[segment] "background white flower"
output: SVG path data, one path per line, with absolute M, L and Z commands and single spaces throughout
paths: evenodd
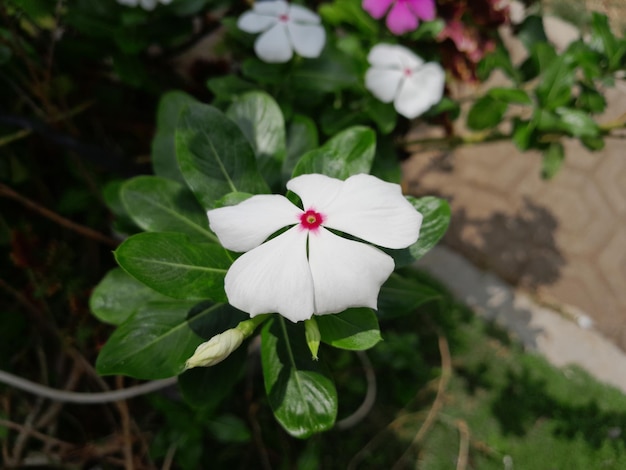
M 366 87 L 380 100 L 386 103 L 393 102 L 395 108 L 398 113 L 410 119 L 418 116 L 440 101 L 443 95 L 445 80 L 445 72 L 439 64 L 432 62 L 427 63 L 408 49 L 400 45 L 378 44 L 372 48 L 368 56 L 368 60 L 371 66 L 366 73 L 365 82 Z
M 154 9 L 158 3 L 167 4 L 171 3 L 172 0 L 117 0 L 120 4 L 133 7 L 140 6 L 144 9 L 150 11 Z
M 299 55 L 308 58 L 314 58 L 320 55 L 325 43 L 325 32 L 318 15 L 299 5 L 291 5 L 282 0 L 264 2 L 256 2 L 252 10 L 241 15 L 237 24 L 240 29 L 249 33 L 263 33 L 256 39 L 254 47 L 256 54 L 265 62 L 276 63 L 287 62 L 292 58 L 294 49 Z
M 377 308 L 377 297 L 381 286 L 394 269 L 393 259 L 381 250 L 369 244 L 344 238 L 327 229 L 333 229 L 386 248 L 398 249 L 406 247 L 417 241 L 422 217 L 403 196 L 399 185 L 385 182 L 375 177 L 363 174 L 353 176 L 344 181 L 317 174 L 298 176 L 287 183 L 287 187 L 301 198 L 304 210 L 294 205 L 285 197 L 278 195 L 256 195 L 237 205 L 208 211 L 210 225 L 224 247 L 234 251 L 247 251 L 234 262 L 225 277 L 225 289 L 230 304 L 253 315 L 276 312 L 294 322 L 309 319 L 314 314 L 338 313 L 348 308 L 361 306 Z M 265 242 L 270 235 L 281 229 L 290 226 L 287 231 Z

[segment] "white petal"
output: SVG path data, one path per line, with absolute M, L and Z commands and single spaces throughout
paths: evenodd
M 415 71 L 412 76 L 405 80 L 402 84 L 394 102 L 394 106 L 399 113 L 408 118 L 411 119 L 420 115 L 426 111 L 434 104 L 440 101 L 443 94 L 445 79 L 445 73 L 439 64 L 435 63 L 427 63 Z
M 320 17 L 316 14 L 310 10 L 306 8 L 296 4 L 292 4 L 289 9 L 288 15 L 290 20 L 302 23 L 320 24 L 321 22 Z
M 314 309 L 313 282 L 306 254 L 307 231 L 294 227 L 279 236 L 244 254 L 233 263 L 225 278 L 225 291 L 231 305 L 254 316 L 258 314 L 276 312 L 294 322 L 305 320 L 311 317 Z
M 285 23 L 279 22 L 256 39 L 254 47 L 259 58 L 268 63 L 281 63 L 289 61 L 293 54 Z
M 287 182 L 286 188 L 298 195 L 302 201 L 304 210 L 312 209 L 321 210 L 327 206 L 334 199 L 341 189 L 343 185 L 343 181 L 320 174 L 305 174 L 294 178 Z
M 258 33 L 269 29 L 279 21 L 275 16 L 261 15 L 253 11 L 249 11 L 242 14 L 237 21 L 238 28 L 249 33 Z
M 395 68 L 399 69 L 408 68 L 414 69 L 423 64 L 423 60 L 404 46 L 385 44 L 378 44 L 371 49 L 368 55 L 368 60 L 370 64 L 380 68 Z
M 366 72 L 365 81 L 365 85 L 368 90 L 372 92 L 374 96 L 384 103 L 388 103 L 393 101 L 399 89 L 400 84 L 404 76 L 402 70 L 377 68 L 372 67 Z
M 143 9 L 150 11 L 155 9 L 157 2 L 157 0 L 140 0 L 141 5 Z
M 325 217 L 324 226 L 342 231 L 383 247 L 395 249 L 405 248 L 417 241 L 422 220 L 422 216 L 403 196 L 399 185 L 383 181 L 371 175 L 361 174 L 350 177 L 346 180 L 340 192 L 325 210 Z
M 305 24 L 293 22 L 288 22 L 287 26 L 292 44 L 296 52 L 303 57 L 310 58 L 314 58 L 319 57 L 325 44 L 326 36 L 324 28 L 322 26 L 313 24 Z
M 281 15 L 287 14 L 289 10 L 289 6 L 287 2 L 283 0 L 276 0 L 274 1 L 256 1 L 253 7 L 255 12 L 261 15 L 273 16 L 277 18 Z
M 394 268 L 393 258 L 372 246 L 340 237 L 323 228 L 309 232 L 309 259 L 315 292 L 315 314 L 337 313 L 352 307 L 368 307 L 376 309 L 378 294 L 381 286 L 389 276 Z
M 247 251 L 261 244 L 273 233 L 286 226 L 298 223 L 301 210 L 284 197 L 279 195 L 256 195 L 236 205 L 214 209 L 207 212 L 211 229 L 217 235 L 220 242 L 227 249 L 239 252 Z
M 119 4 L 125 5 L 128 6 L 137 6 L 139 0 L 117 0 Z

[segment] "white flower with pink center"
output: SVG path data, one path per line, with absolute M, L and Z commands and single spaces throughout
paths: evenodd
M 249 33 L 262 33 L 256 40 L 254 45 L 255 51 L 259 58 L 266 62 L 273 63 L 287 62 L 292 58 L 294 49 L 300 56 L 307 58 L 315 58 L 320 55 L 325 43 L 326 35 L 319 16 L 311 11 L 301 6 L 293 4 L 291 5 L 282 0 L 264 2 L 255 2 L 253 10 L 240 15 L 237 24 L 240 29 Z
M 158 3 L 165 4 L 169 4 L 173 0 L 117 0 L 120 4 L 132 7 L 141 6 L 145 10 L 151 11 L 155 9 Z
M 394 259 L 373 245 L 394 249 L 405 248 L 417 241 L 423 217 L 403 196 L 399 185 L 386 182 L 367 174 L 355 175 L 344 181 L 318 174 L 297 176 L 287 183 L 287 188 L 299 196 L 303 205 L 303 210 L 281 195 L 256 195 L 235 206 L 224 207 L 208 211 L 210 226 L 226 249 L 245 253 L 232 264 L 225 277 L 225 289 L 230 305 L 253 315 L 276 312 L 294 322 L 306 320 L 314 314 L 338 313 L 352 307 L 368 307 L 376 309 L 380 287 L 394 270 Z M 335 232 L 358 238 L 364 242 L 343 237 Z M 284 228 L 288 229 L 273 238 L 267 238 Z
M 410 119 L 414 118 L 422 114 L 432 106 L 440 101 L 443 95 L 445 80 L 445 72 L 439 64 L 432 62 L 427 63 L 408 49 L 400 45 L 378 44 L 372 48 L 368 56 L 368 60 L 371 66 L 366 72 L 365 81 L 366 88 L 372 92 L 380 101 L 387 103 L 393 102 L 395 108 L 398 113 Z

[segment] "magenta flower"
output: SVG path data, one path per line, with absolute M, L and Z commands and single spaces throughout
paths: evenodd
M 435 4 L 434 0 L 363 0 L 362 6 L 374 19 L 380 19 L 389 11 L 386 20 L 386 25 L 391 32 L 396 35 L 400 35 L 417 29 L 420 20 L 429 21 L 435 19 Z

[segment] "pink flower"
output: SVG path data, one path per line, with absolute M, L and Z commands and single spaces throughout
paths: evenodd
M 389 11 L 386 21 L 386 25 L 393 34 L 400 35 L 417 29 L 420 20 L 429 21 L 435 19 L 435 4 L 434 0 L 363 0 L 362 6 L 374 19 L 380 19 Z

